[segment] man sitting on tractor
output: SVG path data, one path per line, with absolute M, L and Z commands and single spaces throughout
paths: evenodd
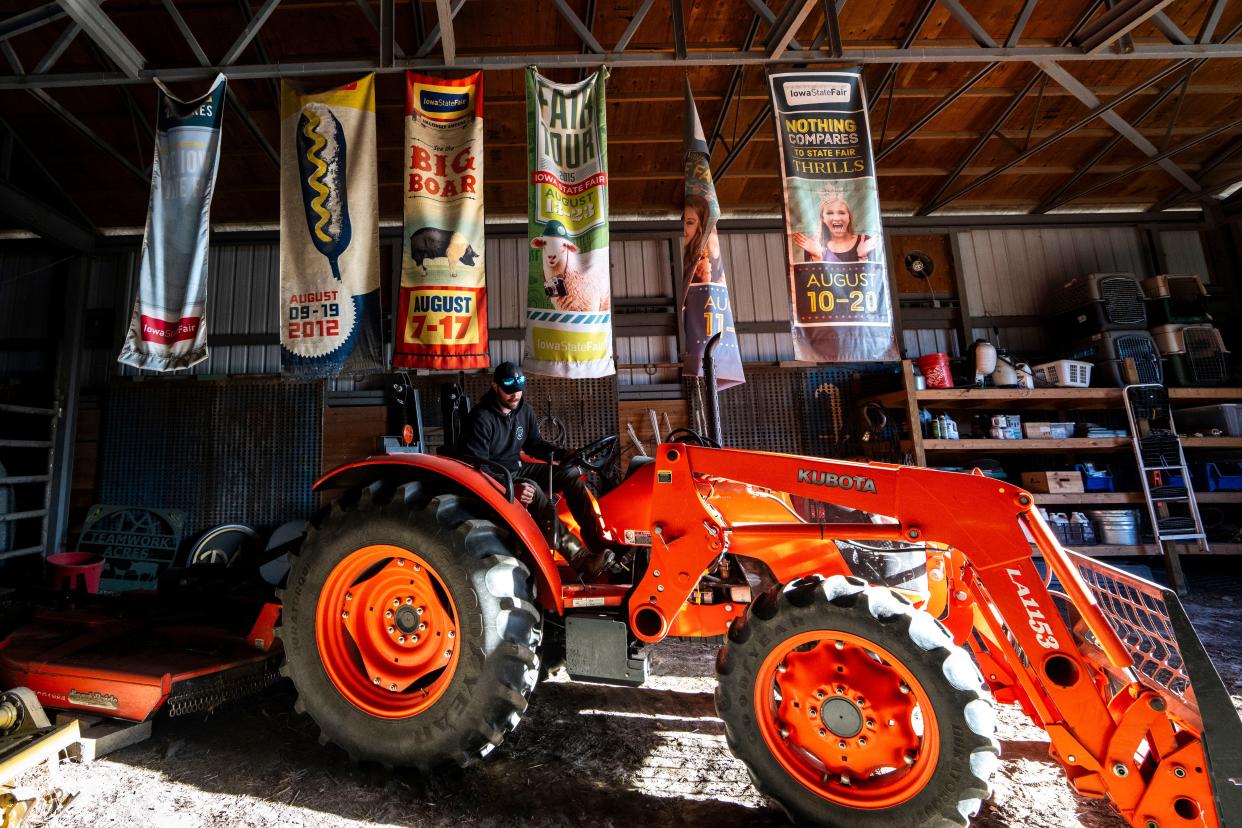
M 522 401 L 527 379 L 518 367 L 510 362 L 503 362 L 495 370 L 491 388 L 471 410 L 466 424 L 462 452 L 466 457 L 492 461 L 506 468 L 514 477 L 514 495 L 536 519 L 550 543 L 557 512 L 547 494 L 535 481 L 519 476 L 522 463 L 520 453 L 554 464 L 555 456 L 563 449 L 541 437 L 535 412 Z M 580 528 L 582 544 L 564 526 L 559 527 L 560 545 L 571 565 L 583 578 L 594 579 L 612 563 L 613 553 L 608 549 L 581 470 L 578 466 L 559 465 L 552 474 L 553 489 L 562 495 Z

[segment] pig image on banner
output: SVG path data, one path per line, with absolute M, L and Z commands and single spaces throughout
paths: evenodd
M 615 374 L 612 352 L 605 85 L 607 70 L 603 68 L 577 84 L 555 84 L 538 74 L 534 67 L 528 67 L 526 77 L 528 173 L 528 235 L 530 240 L 526 350 L 523 366 L 527 372 L 570 378 L 595 378 Z
M 460 370 L 489 367 L 484 249 L 482 72 L 455 81 L 406 72 L 406 105 L 403 255 L 394 338 L 393 367 Z
M 208 265 L 209 216 L 221 144 L 221 123 L 227 86 L 226 78 L 219 74 L 207 94 L 191 101 L 179 100 L 160 84 L 149 209 L 142 247 L 138 292 L 134 303 L 130 326 L 117 362 L 139 368 L 165 372 L 192 367 L 208 358 L 206 312 Z
M 355 374 L 383 370 L 379 325 L 379 255 L 374 76 L 370 75 L 327 92 L 306 94 L 290 81 L 282 81 L 280 272 L 280 308 L 282 373 L 296 377 L 317 378 L 334 376 L 344 370 Z

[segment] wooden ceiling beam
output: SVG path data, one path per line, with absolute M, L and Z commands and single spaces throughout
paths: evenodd
M 1157 12 L 1170 4 L 1173 0 L 1124 0 L 1106 11 L 1082 31 L 1075 41 L 1085 54 L 1095 55 L 1132 30 Z

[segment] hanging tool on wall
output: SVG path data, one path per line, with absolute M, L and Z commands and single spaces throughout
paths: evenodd
M 633 443 L 638 454 L 645 457 L 650 456 L 643 444 L 639 439 L 632 423 L 627 422 L 626 427 L 630 438 Z

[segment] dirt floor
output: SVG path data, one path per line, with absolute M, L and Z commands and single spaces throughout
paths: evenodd
M 713 705 L 713 647 L 700 642 L 669 641 L 651 652 L 652 680 L 637 690 L 571 682 L 562 673 L 538 689 L 526 718 L 510 740 L 483 763 L 467 771 L 426 778 L 411 773 L 352 767 L 341 750 L 318 745 L 316 725 L 292 712 L 293 690 L 286 684 L 209 716 L 156 721 L 154 738 L 89 765 L 68 765 L 62 770 L 64 787 L 80 793 L 67 809 L 41 823 L 50 826 L 298 826 L 571 826 L 773 826 L 786 824 L 781 811 L 755 794 L 743 766 L 729 754 Z M 1001 709 L 1002 766 L 995 779 L 995 794 L 974 824 L 988 826 L 1120 828 L 1124 823 L 1103 803 L 1076 798 L 1047 754 L 1047 738 L 1014 708 Z M 1236 702 L 1242 708 L 1242 653 L 1237 646 L 1242 578 L 1195 582 L 1195 597 L 1186 605 Z

